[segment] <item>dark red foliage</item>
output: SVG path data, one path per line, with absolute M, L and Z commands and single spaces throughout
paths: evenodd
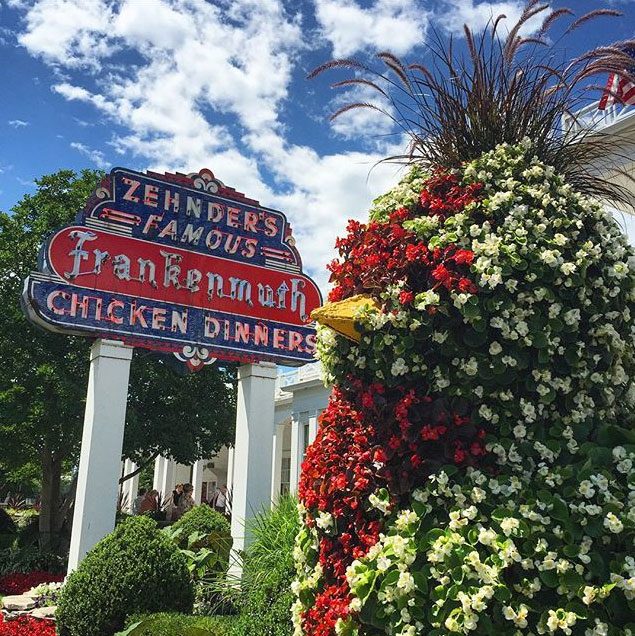
M 332 513 L 336 529 L 335 535 L 322 538 L 319 548 L 319 560 L 323 568 L 326 589 L 330 590 L 331 605 L 325 602 L 323 613 L 316 603 L 305 615 L 305 633 L 312 636 L 333 634 L 330 630 L 339 617 L 345 617 L 347 603 L 336 601 L 349 597 L 345 575 L 346 569 L 354 559 L 361 558 L 376 543 L 383 528 L 383 514 L 377 510 L 368 508 L 369 495 L 386 487 L 394 504 L 402 506 L 414 488 L 424 484 L 427 476 L 445 464 L 475 465 L 477 456 L 485 452 L 481 440 L 482 432 L 474 426 L 466 415 L 467 403 L 457 400 L 451 405 L 443 398 L 434 399 L 424 394 L 423 387 L 417 391 L 403 388 L 390 389 L 378 382 L 364 387 L 359 380 L 351 377 L 347 382 L 348 391 L 336 386 L 322 417 L 316 440 L 307 450 L 299 486 L 299 497 L 307 509 L 307 524 L 312 527 L 318 510 Z
M 408 505 L 410 493 L 444 464 L 483 466 L 485 430 L 475 428 L 468 415 L 470 406 L 466 400 L 429 396 L 429 390 L 417 377 L 411 386 L 405 378 L 403 386 L 391 387 L 384 383 L 363 384 L 359 378 L 349 376 L 342 386 L 335 387 L 328 406 L 321 416 L 321 426 L 315 441 L 307 450 L 299 486 L 299 497 L 307 510 L 306 525 L 313 528 L 318 512 L 330 512 L 336 528 L 322 537 L 319 546 L 319 557 L 324 579 L 314 603 L 303 615 L 303 633 L 309 636 L 333 636 L 336 621 L 348 615 L 349 590 L 345 574 L 353 560 L 363 557 L 377 541 L 384 527 L 385 518 L 382 512 L 370 506 L 369 496 L 383 488 L 387 489 L 392 504 L 400 508 Z M 372 222 L 367 225 L 354 221 L 349 222 L 347 236 L 336 243 L 341 258 L 330 263 L 331 279 L 335 284 L 329 298 L 333 302 L 361 293 L 378 294 L 391 284 L 402 283 L 399 302 L 406 309 L 413 304 L 418 293 L 433 289 L 441 293 L 455 291 L 474 293 L 478 291 L 469 275 L 474 253 L 451 244 L 441 248 L 430 248 L 412 232 L 403 228 L 404 221 L 425 215 L 438 216 L 443 220 L 464 210 L 465 206 L 478 199 L 481 185 L 462 187 L 455 175 L 438 173 L 429 179 L 415 210 L 398 209 L 384 222 Z
M 0 594 L 5 595 L 19 595 L 43 583 L 60 582 L 65 578 L 64 574 L 58 574 L 47 571 L 34 571 L 27 573 L 14 573 L 3 575 L 0 579 Z
M 457 249 L 455 245 L 431 249 L 412 232 L 403 228 L 403 222 L 424 215 L 435 215 L 444 219 L 463 210 L 466 205 L 476 200 L 481 188 L 480 184 L 466 187 L 459 186 L 457 177 L 453 175 L 439 175 L 430 179 L 420 197 L 420 206 L 412 211 L 402 208 L 390 213 L 388 221 L 363 224 L 356 221 L 350 221 L 347 228 L 349 234 L 335 243 L 341 257 L 329 263 L 330 280 L 336 284 L 329 296 L 329 300 L 338 301 L 360 293 L 380 293 L 387 285 L 402 281 L 406 284 L 400 296 L 400 304 L 407 305 L 412 302 L 416 293 L 426 290 L 442 288 L 476 293 L 476 286 L 467 278 L 474 254 L 470 251 Z
M 0 612 L 0 636 L 55 636 L 56 632 L 54 622 L 49 620 L 37 620 L 30 617 L 21 617 L 13 621 L 5 622 Z

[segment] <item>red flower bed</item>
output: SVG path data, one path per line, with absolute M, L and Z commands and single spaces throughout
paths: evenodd
M 37 620 L 30 617 L 21 617 L 14 621 L 5 622 L 2 615 L 0 613 L 0 636 L 55 636 L 56 632 L 54 622 L 49 620 Z
M 65 575 L 48 571 L 34 571 L 27 573 L 12 573 L 0 577 L 0 594 L 5 595 L 19 595 L 43 583 L 60 582 L 64 580 Z

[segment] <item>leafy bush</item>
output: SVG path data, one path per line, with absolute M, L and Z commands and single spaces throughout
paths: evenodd
M 39 524 L 39 510 L 32 508 L 28 509 L 22 510 L 15 512 L 15 517 L 17 525 L 19 529 L 25 529 L 33 525 L 38 526 Z
M 210 507 L 206 505 L 201 505 L 194 508 L 185 514 L 176 522 L 172 526 L 173 531 L 181 531 L 181 538 L 180 543 L 182 547 L 186 547 L 188 538 L 192 533 L 198 532 L 207 535 L 212 535 L 231 536 L 231 531 L 229 523 L 225 516 L 215 511 Z
M 16 532 L 16 527 L 14 522 L 10 515 L 3 509 L 0 508 L 0 534 L 12 534 Z
M 229 562 L 229 558 L 232 542 L 229 522 L 223 515 L 213 510 L 207 504 L 193 508 L 174 524 L 163 531 L 178 544 L 188 561 L 188 567 L 193 577 L 197 578 L 213 576 L 226 572 Z
M 294 599 L 291 590 L 291 584 L 295 577 L 293 554 L 295 536 L 299 528 L 298 516 L 295 499 L 288 497 L 280 500 L 276 507 L 258 515 L 250 525 L 253 542 L 248 549 L 243 561 L 242 596 L 240 604 L 240 613 L 234 622 L 232 634 L 236 636 L 260 635 L 265 636 L 290 636 L 293 631 L 291 620 L 291 606 Z
M 128 628 L 114 636 L 173 636 L 177 635 L 182 636 L 229 636 L 230 632 L 228 624 L 221 619 L 208 617 L 198 617 L 181 614 L 160 613 L 147 616 L 140 615 L 130 617 L 127 621 Z
M 4 574 L 17 572 L 26 573 L 34 571 L 50 571 L 56 573 L 61 573 L 66 571 L 66 557 L 49 550 L 41 550 L 35 545 L 21 546 L 15 544 L 5 549 L 0 550 L 0 575 Z
M 62 591 L 56 615 L 60 636 L 109 636 L 123 627 L 126 616 L 134 612 L 148 612 L 169 611 L 188 612 L 192 610 L 194 593 L 184 557 L 169 539 L 157 530 L 156 522 L 141 516 L 128 519 L 102 540 L 88 553 L 75 572 L 70 575 Z

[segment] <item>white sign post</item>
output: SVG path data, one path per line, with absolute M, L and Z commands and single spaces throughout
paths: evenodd
M 97 339 L 91 348 L 90 368 L 82 442 L 68 566 L 68 573 L 74 570 L 87 552 L 100 540 L 114 529 L 126 410 L 129 375 L 133 348 L 117 341 Z
M 32 272 L 23 283 L 23 307 L 30 321 L 52 331 L 98 338 L 91 351 L 91 364 L 68 570 L 73 570 L 90 548 L 114 528 L 116 498 L 124 428 L 130 363 L 134 346 L 172 354 L 194 371 L 216 359 L 269 361 L 244 365 L 239 370 L 232 536 L 237 550 L 245 547 L 244 521 L 270 501 L 270 490 L 276 363 L 295 364 L 312 361 L 316 343 L 315 327 L 308 323 L 312 310 L 321 305 L 321 293 L 316 283 L 302 271 L 302 262 L 285 215 L 218 181 L 208 168 L 189 175 L 145 173 L 115 167 L 99 184 L 74 222 L 52 234 L 40 250 L 40 270 Z M 173 487 L 172 463 L 167 463 L 158 488 L 166 495 Z M 198 465 L 195 473 L 198 497 L 202 474 Z
M 234 552 L 244 550 L 249 542 L 249 534 L 246 530 L 246 525 L 255 513 L 270 505 L 271 499 L 272 442 L 274 429 L 274 407 L 276 372 L 276 364 L 263 362 L 258 364 L 247 364 L 238 368 L 238 380 L 236 438 L 234 452 L 232 518 L 231 528 Z M 231 569 L 236 575 L 240 569 L 235 563 Z

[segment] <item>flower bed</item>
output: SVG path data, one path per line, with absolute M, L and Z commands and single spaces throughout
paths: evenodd
M 0 636 L 55 636 L 56 634 L 54 621 L 45 620 L 39 620 L 28 617 L 21 617 L 14 621 L 6 622 L 0 613 Z
M 27 573 L 13 573 L 4 575 L 0 577 L 0 594 L 5 595 L 17 595 L 22 594 L 37 586 L 45 583 L 60 582 L 64 580 L 65 575 L 48 571 L 34 571 Z

